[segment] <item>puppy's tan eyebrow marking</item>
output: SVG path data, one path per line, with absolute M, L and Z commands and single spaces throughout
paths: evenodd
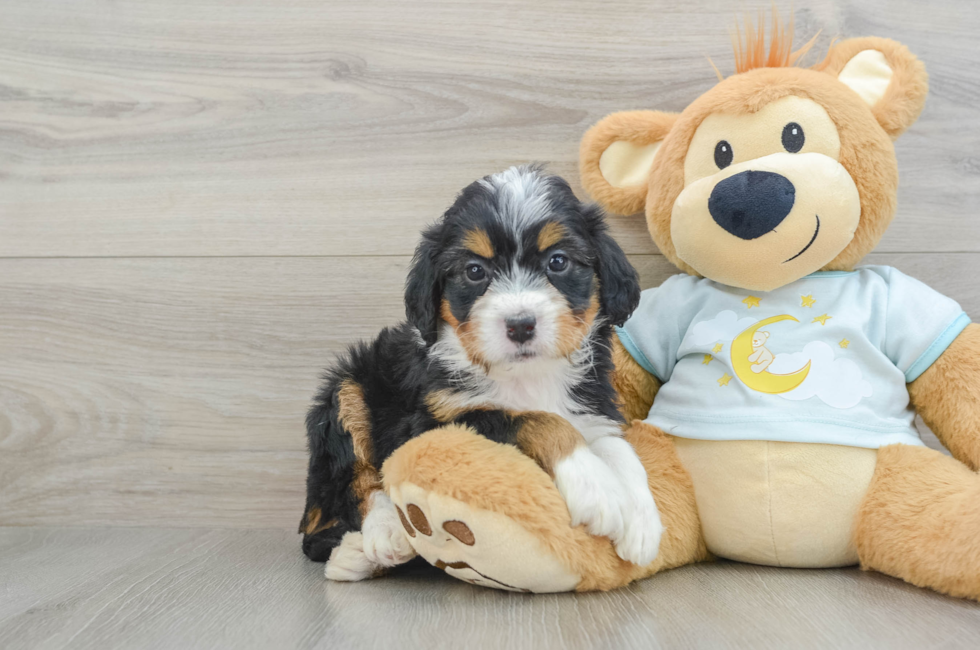
M 539 251 L 543 251 L 561 241 L 566 235 L 565 228 L 559 223 L 551 221 L 545 224 L 539 232 L 537 240 L 537 244 Z
M 492 259 L 494 256 L 494 249 L 486 231 L 482 229 L 475 229 L 467 232 L 463 240 L 464 247 L 474 253 L 486 259 Z

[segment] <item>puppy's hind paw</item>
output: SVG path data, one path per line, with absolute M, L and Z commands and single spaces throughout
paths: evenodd
M 415 556 L 415 551 L 409 543 L 394 505 L 384 493 L 376 493 L 373 497 L 371 508 L 364 521 L 362 529 L 364 553 L 368 560 L 378 565 L 390 567 L 405 563 Z
M 339 545 L 333 549 L 324 569 L 324 575 L 328 580 L 349 582 L 362 580 L 372 577 L 379 567 L 375 563 L 368 559 L 364 551 L 362 534 L 358 532 L 347 532 Z

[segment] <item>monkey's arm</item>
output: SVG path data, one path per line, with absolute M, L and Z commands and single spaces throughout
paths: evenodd
M 628 423 L 636 419 L 642 419 L 646 418 L 656 395 L 661 385 L 658 379 L 641 367 L 633 358 L 620 341 L 618 335 L 614 333 L 612 341 L 612 348 L 614 367 L 612 378 L 613 386 L 620 396 L 622 412 Z
M 912 405 L 944 445 L 949 449 L 953 456 L 974 470 L 980 468 L 980 324 L 969 324 L 935 362 L 908 386 Z

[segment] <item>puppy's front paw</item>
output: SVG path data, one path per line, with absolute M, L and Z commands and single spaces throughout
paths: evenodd
M 638 565 L 644 566 L 654 562 L 659 552 L 660 542 L 664 529 L 655 503 L 647 492 L 645 499 L 634 506 L 625 518 L 623 536 L 618 540 L 614 540 L 615 549 L 620 558 Z
M 415 552 L 409 543 L 394 505 L 385 494 L 379 492 L 372 496 L 371 508 L 363 523 L 362 529 L 364 554 L 368 560 L 378 565 L 390 567 L 405 563 L 415 556 Z
M 581 447 L 555 465 L 555 483 L 570 512 L 572 526 L 584 524 L 591 535 L 605 536 L 615 541 L 624 535 L 624 510 L 626 503 L 626 495 L 620 482 L 606 465 L 587 448 Z
M 343 537 L 340 544 L 333 549 L 324 569 L 325 577 L 330 580 L 339 581 L 360 581 L 371 577 L 377 569 L 377 565 L 366 557 L 363 547 L 363 538 L 361 532 L 348 532 Z

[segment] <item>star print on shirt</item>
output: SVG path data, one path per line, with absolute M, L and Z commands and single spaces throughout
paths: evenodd
M 808 294 L 810 295 L 801 296 L 801 306 L 804 307 L 811 308 L 816 301 L 812 296 L 812 294 Z
M 702 363 L 704 365 L 708 365 L 713 359 L 712 355 L 708 354 L 704 354 L 704 357 Z
M 733 377 L 726 372 L 722 377 L 717 380 L 719 386 L 727 386 L 730 381 Z
M 751 296 L 751 295 L 740 301 L 747 305 L 748 310 L 754 307 L 758 307 L 761 299 L 759 297 Z
M 848 346 L 850 342 L 848 339 L 844 338 L 839 342 L 839 346 L 845 350 Z
M 826 314 L 822 315 L 814 318 L 811 322 L 814 323 L 819 322 L 822 326 L 826 325 L 826 321 L 834 318 Z
M 712 352 L 716 354 L 722 351 L 723 347 L 723 344 L 719 343 L 717 344 L 716 344 L 712 350 Z

